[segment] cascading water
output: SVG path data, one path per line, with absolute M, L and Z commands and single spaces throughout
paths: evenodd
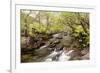
M 66 61 L 70 60 L 71 56 L 70 55 L 73 51 L 74 50 L 67 51 L 67 52 L 63 50 L 59 51 L 54 50 L 54 51 L 45 58 L 44 59 L 45 63 L 46 62 L 59 61 Z
M 60 55 L 59 60 L 60 61 L 67 61 L 72 57 L 68 54 L 70 54 L 74 51 L 72 50 L 71 50 L 67 52 L 65 51 Z
M 52 53 L 50 54 L 46 57 L 44 61 L 47 62 L 55 61 L 57 57 L 56 57 L 58 53 L 55 49 L 54 51 L 50 52 Z

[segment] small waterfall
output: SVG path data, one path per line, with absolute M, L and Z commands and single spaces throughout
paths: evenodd
M 67 51 L 67 52 L 63 50 L 59 51 L 54 50 L 52 53 L 47 56 L 44 60 L 46 62 L 59 61 L 66 61 L 70 60 L 71 56 L 70 55 L 74 50 Z
M 50 54 L 46 57 L 44 61 L 47 62 L 55 61 L 57 57 L 58 52 L 56 50 L 55 48 L 55 50 L 50 53 L 52 54 Z
M 67 61 L 71 58 L 70 54 L 75 50 L 71 50 L 67 52 L 65 51 L 60 55 L 59 60 L 60 61 Z
M 45 62 L 49 62 L 53 61 L 53 56 L 54 58 L 57 54 L 57 52 L 55 50 L 50 53 L 52 54 L 50 54 L 45 58 Z

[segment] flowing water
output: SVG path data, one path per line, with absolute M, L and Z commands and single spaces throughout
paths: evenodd
M 70 55 L 73 51 L 74 50 L 67 51 L 67 52 L 63 50 L 59 51 L 54 50 L 52 53 L 45 57 L 43 61 L 46 62 L 61 61 L 66 61 L 70 60 L 71 56 Z

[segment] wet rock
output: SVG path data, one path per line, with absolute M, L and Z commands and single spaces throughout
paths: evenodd
M 44 46 L 43 46 L 41 47 L 40 48 L 40 49 L 35 50 L 36 55 L 43 57 L 41 56 L 47 56 L 49 53 L 50 55 L 50 53 L 52 49 L 48 47 Z
M 89 57 L 90 53 L 88 53 L 80 58 L 83 60 L 89 60 L 89 59 L 90 55 Z
M 70 56 L 70 60 L 80 60 L 80 58 L 82 55 L 80 51 L 76 50 L 71 50 L 66 53 L 68 57 L 69 56 Z
M 55 39 L 53 43 L 56 44 L 60 43 L 60 40 L 59 39 Z
M 40 49 L 48 48 L 46 47 L 49 45 L 43 45 L 45 46 L 41 46 Z
M 72 43 L 72 37 L 68 36 L 63 36 L 63 39 L 61 39 L 61 44 L 62 42 L 63 46 L 69 47 Z
M 56 33 L 58 34 L 54 34 L 53 37 L 53 38 L 62 39 L 62 33 Z
M 89 48 L 85 48 L 80 52 L 84 55 L 87 54 L 89 52 Z
M 63 50 L 63 46 L 60 42 L 60 44 L 57 44 L 56 47 L 56 51 L 60 51 Z
M 82 56 L 81 52 L 77 50 L 73 50 L 69 55 L 68 53 L 69 56 L 74 57 Z
M 49 46 L 47 47 L 53 48 L 58 44 L 60 43 L 60 40 L 58 39 L 53 38 L 49 40 Z

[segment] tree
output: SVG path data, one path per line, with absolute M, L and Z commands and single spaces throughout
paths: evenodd
M 89 36 L 89 14 L 87 13 L 76 13 L 77 18 L 79 21 L 84 30 L 84 32 L 88 34 Z

